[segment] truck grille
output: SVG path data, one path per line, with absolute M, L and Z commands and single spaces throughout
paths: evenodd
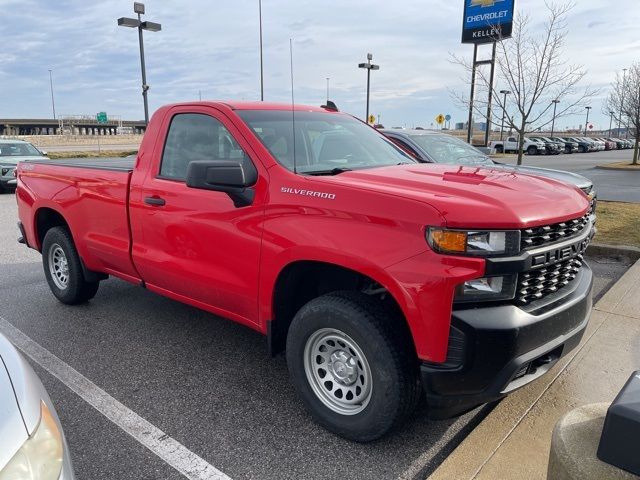
M 529 228 L 521 231 L 521 249 L 525 249 L 543 246 L 579 235 L 590 223 L 590 211 L 582 217 L 564 222 L 546 226 Z
M 515 301 L 520 305 L 525 305 L 531 302 L 542 298 L 558 290 L 574 280 L 583 264 L 584 260 L 582 255 L 577 255 L 576 257 L 563 261 L 557 263 L 536 271 L 521 273 L 518 278 Z

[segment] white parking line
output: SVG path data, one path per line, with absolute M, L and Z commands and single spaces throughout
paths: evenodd
M 34 341 L 6 320 L 0 316 L 0 332 L 6 336 L 16 347 L 68 387 L 108 419 L 183 475 L 189 479 L 198 480 L 232 480 L 228 476 L 211 465 L 197 455 L 118 401 L 59 358 Z

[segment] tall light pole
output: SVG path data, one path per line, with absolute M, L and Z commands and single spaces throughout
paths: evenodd
M 500 139 L 502 142 L 503 138 L 503 134 L 505 117 L 506 109 L 506 98 L 508 94 L 511 94 L 511 92 L 507 90 L 501 90 L 500 93 L 503 94 L 503 111 L 501 127 L 500 134 Z
M 259 19 L 260 51 L 260 83 L 261 97 L 261 101 L 264 101 L 264 83 L 263 62 L 263 40 L 262 17 L 262 10 L 261 5 L 262 1 L 259 0 Z
M 51 98 L 52 106 L 53 118 L 55 121 L 56 117 L 55 106 L 54 95 L 53 86 L 52 75 L 52 71 L 53 70 L 49 69 L 50 83 Z
M 589 106 L 584 107 L 586 108 L 587 112 L 585 126 L 584 131 L 584 135 L 587 136 L 587 132 L 590 109 L 593 107 Z
M 621 138 L 620 132 L 624 106 L 624 99 L 626 84 L 626 73 L 627 69 L 625 67 L 623 70 L 623 79 L 621 96 L 620 103 L 620 114 L 618 122 L 618 134 Z
M 366 105 L 366 113 L 365 122 L 369 123 L 369 111 L 370 89 L 370 74 L 372 70 L 379 70 L 381 66 L 371 63 L 372 59 L 372 54 L 368 52 L 367 57 L 367 63 L 361 63 L 357 66 L 367 70 L 367 82 Z
M 138 28 L 139 47 L 140 53 L 142 80 L 142 92 L 144 104 L 145 121 L 145 125 L 149 123 L 148 100 L 147 93 L 149 89 L 149 86 L 146 81 L 146 71 L 144 53 L 143 34 L 143 30 L 154 32 L 157 32 L 161 30 L 161 24 L 148 21 L 142 21 L 141 17 L 145 12 L 145 8 L 144 3 L 134 2 L 134 11 L 137 15 L 137 19 L 125 17 L 122 17 L 117 20 L 119 26 L 134 28 Z
M 329 101 L 329 95 L 330 81 L 330 77 L 326 77 L 326 89 L 327 105 Z
M 551 101 L 554 105 L 553 116 L 552 121 L 551 136 L 553 139 L 554 133 L 555 124 L 556 112 L 557 104 L 561 102 L 557 99 L 555 99 Z
M 612 129 L 613 119 L 615 112 L 613 111 L 611 111 L 609 112 L 610 116 L 610 122 L 609 133 L 609 137 L 613 137 L 612 133 Z

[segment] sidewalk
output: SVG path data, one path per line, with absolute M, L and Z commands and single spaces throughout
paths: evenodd
M 594 308 L 590 322 L 581 344 L 544 376 L 503 400 L 469 435 L 429 478 L 430 480 L 497 479 L 545 479 L 552 431 L 555 424 L 566 412 L 588 403 L 611 402 L 633 371 L 640 368 L 640 261 L 638 261 L 625 274 L 601 299 Z

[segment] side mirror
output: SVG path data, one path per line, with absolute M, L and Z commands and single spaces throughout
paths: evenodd
M 255 191 L 252 187 L 257 181 L 258 177 L 257 172 L 253 165 L 249 168 L 245 167 L 242 162 L 236 161 L 193 161 L 188 164 L 186 180 L 186 185 L 191 188 L 203 189 L 227 193 L 233 201 L 236 207 L 241 207 L 251 205 L 255 195 Z
M 40 153 L 43 155 L 41 156 L 45 156 L 49 153 L 45 150 L 40 150 Z

